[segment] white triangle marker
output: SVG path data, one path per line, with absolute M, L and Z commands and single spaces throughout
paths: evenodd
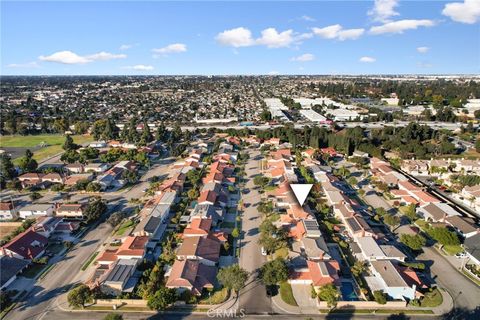
M 296 197 L 298 202 L 299 202 L 300 206 L 303 206 L 304 203 L 313 185 L 314 184 L 290 184 L 290 186 Z

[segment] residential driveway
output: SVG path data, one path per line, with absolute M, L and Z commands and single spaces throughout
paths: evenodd
M 374 208 L 382 208 L 388 211 L 392 208 L 390 204 L 382 197 L 377 195 L 375 191 L 371 188 L 367 186 L 365 188 L 364 186 L 365 193 L 366 192 L 364 196 L 365 201 Z
M 426 260 L 431 262 L 430 271 L 431 269 L 431 275 L 434 281 L 440 286 L 446 289 L 452 297 L 454 301 L 454 306 L 457 308 L 465 308 L 469 310 L 472 310 L 479 307 L 480 301 L 480 288 L 455 268 L 440 254 L 433 247 L 423 247 L 423 253 L 416 258 L 419 260 Z
M 259 192 L 254 189 L 253 178 L 248 178 L 245 188 L 250 189 L 249 193 L 242 195 L 245 208 L 242 221 L 242 228 L 243 238 L 240 244 L 241 251 L 240 256 L 240 266 L 252 274 L 251 275 L 245 287 L 240 293 L 240 300 L 239 307 L 244 310 L 247 314 L 260 314 L 269 313 L 272 311 L 270 299 L 266 295 L 266 288 L 257 278 L 260 267 L 266 262 L 266 258 L 262 255 L 258 242 L 260 234 L 258 229 L 261 222 L 261 214 L 258 212 L 257 207 L 261 199 Z M 246 176 L 249 177 L 260 173 L 259 168 L 259 162 L 256 158 L 261 154 L 257 151 L 250 153 L 250 158 L 246 165 Z
M 311 284 L 291 284 L 293 294 L 298 305 L 301 309 L 303 313 L 308 314 L 313 314 L 317 312 L 318 308 L 317 308 L 315 299 L 311 298 Z

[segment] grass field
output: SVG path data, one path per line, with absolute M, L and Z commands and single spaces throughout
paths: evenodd
M 34 148 L 43 143 L 47 145 L 47 146 L 34 151 L 34 158 L 38 161 L 47 158 L 63 151 L 62 146 L 65 140 L 65 136 L 58 134 L 46 134 L 44 135 L 35 135 L 21 136 L 17 135 L 0 137 L 0 148 Z M 93 136 L 74 135 L 72 137 L 75 143 L 80 144 L 93 141 Z
M 0 147 L 34 147 L 42 143 L 44 143 L 50 146 L 57 145 L 62 145 L 65 140 L 65 136 L 60 134 L 46 134 L 42 135 L 37 135 L 19 136 L 21 135 L 4 136 L 0 137 Z M 80 144 L 87 142 L 93 141 L 93 137 L 89 136 L 77 135 L 72 136 L 75 143 Z

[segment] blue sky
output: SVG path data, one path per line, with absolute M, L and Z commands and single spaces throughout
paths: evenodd
M 373 1 L 332 1 L 196 2 L 98 2 L 94 1 L 78 2 L 63 1 L 45 2 L 1 1 L 1 75 L 39 75 L 198 74 L 395 74 L 416 73 L 427 74 L 480 73 L 480 0 L 421 1 L 377 0 Z

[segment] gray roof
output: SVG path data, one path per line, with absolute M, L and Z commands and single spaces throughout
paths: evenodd
M 464 242 L 464 247 L 467 252 L 478 260 L 480 261 L 480 232 L 475 235 L 467 238 Z
M 128 280 L 135 270 L 137 265 L 138 259 L 122 259 L 118 260 L 115 266 L 109 273 L 105 280 L 105 282 L 119 282 L 124 283 Z
M 390 260 L 379 260 L 377 261 L 371 261 L 370 263 L 374 269 L 378 272 L 386 284 L 390 287 L 410 287 L 401 276 L 396 269 Z
M 7 256 L 0 257 L 0 270 L 1 268 L 0 277 L 0 287 L 7 283 L 10 279 L 16 275 L 28 265 L 29 261 L 16 258 Z

